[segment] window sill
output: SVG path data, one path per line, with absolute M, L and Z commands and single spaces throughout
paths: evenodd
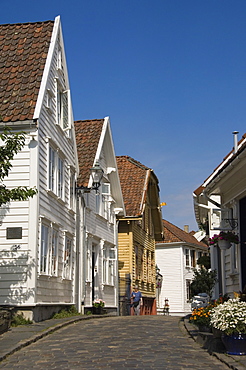
M 58 197 L 52 190 L 48 189 L 47 188 L 47 193 L 55 199 L 58 199 Z
M 104 286 L 109 287 L 114 287 L 114 284 L 104 283 L 102 283 L 103 288 Z
M 64 205 L 65 205 L 65 201 L 61 198 L 57 196 L 57 198 L 58 202 Z
M 76 212 L 73 208 L 69 208 L 69 213 L 74 214 L 72 215 L 76 214 Z
M 45 107 L 47 111 L 50 115 L 54 112 L 53 111 L 51 107 L 45 106 Z
M 236 271 L 235 271 L 231 273 L 230 272 L 229 277 L 230 277 L 234 279 L 235 278 L 239 276 L 239 273 Z

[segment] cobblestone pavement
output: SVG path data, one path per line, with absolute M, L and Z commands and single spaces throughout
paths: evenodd
M 71 369 L 130 369 L 134 368 L 143 369 L 228 369 L 228 366 L 211 356 L 192 340 L 188 335 L 179 325 L 180 318 L 169 316 L 133 316 L 131 317 L 111 317 L 93 320 L 80 321 L 63 328 L 47 336 L 9 356 L 0 363 L 0 369 Z

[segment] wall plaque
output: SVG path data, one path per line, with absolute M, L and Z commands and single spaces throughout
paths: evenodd
M 6 238 L 9 239 L 22 239 L 22 227 L 10 227 L 6 229 L 6 235 L 7 233 Z

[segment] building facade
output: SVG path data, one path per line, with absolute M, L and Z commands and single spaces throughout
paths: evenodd
M 79 259 L 78 265 L 82 267 L 78 271 L 77 279 L 79 299 L 84 312 L 93 311 L 93 301 L 100 299 L 105 302 L 105 308 L 107 312 L 118 314 L 118 216 L 123 217 L 125 213 L 116 160 L 114 150 L 109 117 L 103 119 L 79 121 L 75 121 L 76 136 L 80 171 L 77 183 L 77 227 L 77 255 Z M 100 180 L 100 186 L 93 190 L 93 178 L 90 170 L 95 165 L 102 170 L 102 176 Z
M 222 249 L 217 245 L 210 245 L 211 257 L 211 268 L 218 271 L 218 282 L 213 293 L 215 298 L 226 294 L 233 297 L 235 292 L 243 291 L 246 286 L 246 254 L 245 250 L 246 234 L 245 230 L 246 212 L 246 133 L 238 142 L 237 135 L 237 131 L 234 134 L 234 147 L 208 178 L 204 182 L 193 194 L 195 215 L 198 225 L 204 229 L 208 237 L 218 234 L 222 231 L 230 231 L 239 236 L 239 244 L 230 243 L 228 249 Z
M 141 309 L 141 314 L 156 314 L 156 280 L 155 257 L 155 241 L 163 239 L 163 230 L 161 216 L 158 179 L 152 170 L 139 162 L 128 156 L 117 157 L 117 162 L 125 207 L 126 213 L 125 218 L 120 218 L 119 223 L 118 245 L 119 251 L 118 255 L 119 259 L 118 263 L 119 267 L 119 288 L 120 310 L 120 315 L 127 315 L 132 314 L 132 310 L 130 306 L 130 295 L 135 285 L 138 285 L 143 297 L 143 305 Z
M 1 62 L 5 66 L 1 70 L 1 84 L 0 95 L 2 100 L 0 130 L 6 126 L 15 131 L 24 131 L 26 135 L 25 148 L 14 158 L 12 171 L 4 183 L 10 189 L 17 186 L 37 187 L 38 194 L 26 201 L 13 201 L 1 207 L 0 246 L 0 274 L 1 278 L 0 299 L 0 306 L 14 306 L 36 321 L 44 319 L 65 306 L 75 304 L 75 260 L 76 216 L 75 185 L 78 169 L 77 155 L 68 74 L 60 18 L 56 16 L 55 21 L 0 25 L 1 41 Z
M 164 314 L 165 301 L 168 300 L 169 308 L 169 313 L 175 315 L 183 315 L 191 313 L 191 300 L 190 285 L 194 276 L 194 271 L 197 267 L 197 260 L 202 256 L 208 254 L 208 246 L 202 242 L 200 242 L 191 234 L 179 228 L 166 220 L 163 220 L 164 234 L 165 239 L 161 242 L 156 242 L 156 263 L 159 269 L 163 279 L 157 302 L 157 310 L 158 314 Z

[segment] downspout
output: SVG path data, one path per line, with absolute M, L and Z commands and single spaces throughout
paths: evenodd
M 82 311 L 82 298 L 84 295 L 84 284 L 85 280 L 84 273 L 85 275 L 84 260 L 84 244 L 85 236 L 84 238 L 85 212 L 85 204 L 83 195 L 81 195 L 80 190 L 77 196 L 77 222 L 76 230 L 77 238 L 76 246 L 77 254 L 77 261 L 77 300 L 76 304 L 78 312 L 81 313 Z M 81 218 L 81 214 L 82 216 L 83 214 L 82 219 Z
M 118 230 L 119 220 L 116 219 L 116 216 L 114 216 L 115 218 L 115 238 L 114 242 L 116 247 L 116 266 L 115 281 L 116 279 L 115 288 L 115 304 L 117 308 L 116 315 L 119 316 L 119 279 L 118 262 Z

